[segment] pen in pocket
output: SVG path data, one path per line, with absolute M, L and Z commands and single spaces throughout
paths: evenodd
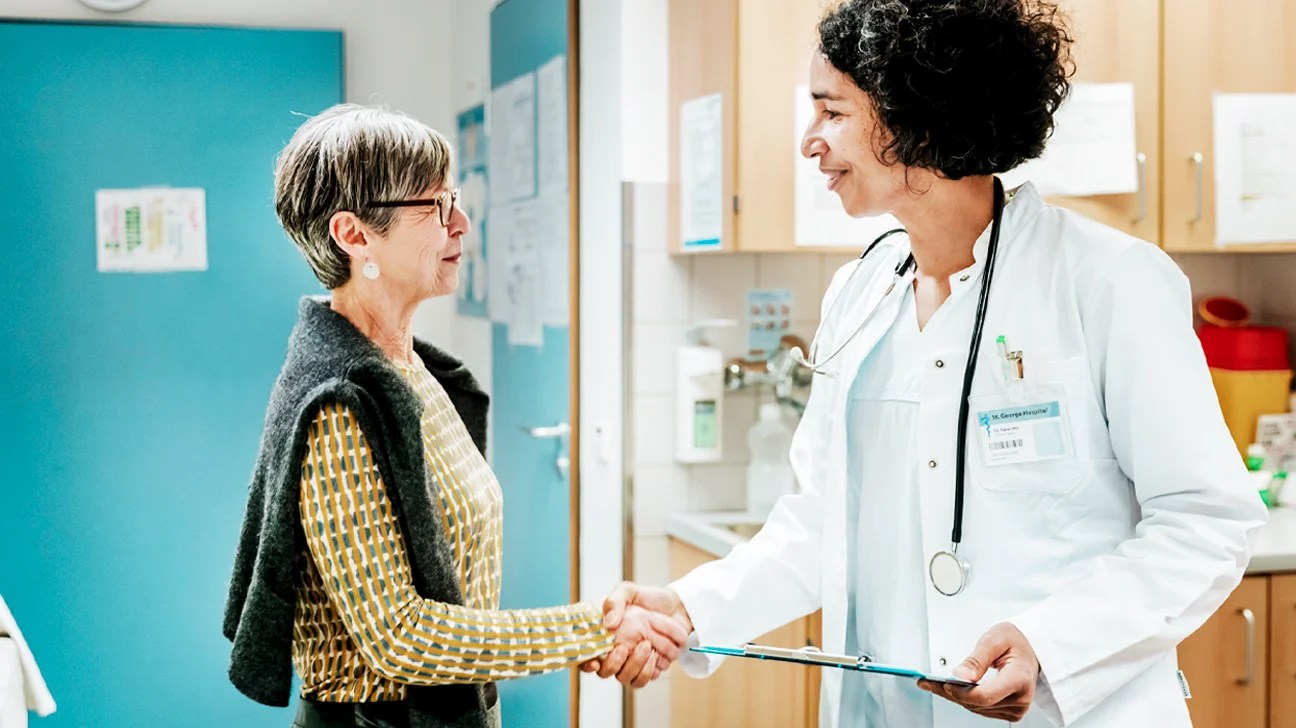
M 1024 359 L 1021 351 L 1009 351 L 1005 335 L 998 335 L 996 342 L 1002 360 L 1002 364 L 1005 380 L 1009 382 L 1015 382 L 1024 380 Z

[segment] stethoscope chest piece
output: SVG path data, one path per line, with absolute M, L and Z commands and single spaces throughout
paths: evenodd
M 941 594 L 945 596 L 954 596 L 960 593 L 966 588 L 970 575 L 970 563 L 950 550 L 943 550 L 936 553 L 929 562 L 929 575 L 934 588 Z

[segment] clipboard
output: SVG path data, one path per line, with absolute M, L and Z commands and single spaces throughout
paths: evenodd
M 724 656 L 768 660 L 842 669 L 900 677 L 974 688 L 978 683 L 946 675 L 937 675 L 902 667 L 874 662 L 869 656 L 836 655 L 824 653 L 813 647 L 796 649 L 765 646 L 749 643 L 739 648 L 703 645 L 689 649 L 694 652 Z

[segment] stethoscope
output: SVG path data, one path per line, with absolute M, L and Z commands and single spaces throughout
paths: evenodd
M 1005 194 L 1001 181 L 995 177 L 993 218 L 967 362 L 964 369 L 957 433 L 955 490 L 953 524 L 950 548 L 936 553 L 929 562 L 929 577 L 934 588 L 942 595 L 954 597 L 965 589 L 970 578 L 971 564 L 957 553 L 962 539 L 966 460 L 966 447 L 971 389 L 984 327 L 992 276 L 1001 231 Z M 798 347 L 792 350 L 791 357 L 814 373 L 835 378 L 838 372 L 826 368 L 867 326 L 900 283 L 917 264 L 911 252 L 895 269 L 892 279 L 879 301 L 850 335 L 822 361 L 816 357 L 822 323 L 811 340 L 809 360 Z M 895 229 L 883 233 L 868 246 L 860 257 L 861 261 L 882 241 L 904 229 Z M 862 265 L 858 262 L 841 289 L 846 292 Z M 839 293 L 830 306 L 824 320 L 830 319 L 841 297 Z

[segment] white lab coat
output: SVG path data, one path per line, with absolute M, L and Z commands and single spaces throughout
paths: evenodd
M 52 714 L 56 709 L 56 704 L 46 685 L 33 656 L 24 639 L 15 619 L 4 601 L 0 596 L 0 636 L 0 667 L 0 728 L 23 728 L 28 725 L 28 712 L 33 711 L 43 717 Z
M 1186 278 L 1160 249 L 1042 201 L 1028 184 L 1006 208 L 974 390 L 972 412 L 1018 401 L 1022 390 L 1063 402 L 1073 450 L 1072 456 L 1043 462 L 986 468 L 979 454 L 975 422 L 968 429 L 964 556 L 973 564 L 969 588 L 952 599 L 929 592 L 926 612 L 912 615 L 929 637 L 929 671 L 952 671 L 990 626 L 1008 620 L 1027 636 L 1042 665 L 1037 700 L 1023 726 L 1190 726 L 1177 672 L 1176 646 L 1214 612 L 1240 580 L 1249 558 L 1251 542 L 1266 516 L 1225 427 L 1200 346 L 1191 329 L 1191 302 Z M 894 322 L 900 297 L 895 296 L 828 367 L 837 377 L 817 376 L 790 455 L 802 492 L 781 499 L 758 535 L 725 558 L 703 566 L 673 584 L 693 620 L 695 643 L 737 645 L 822 607 L 825 652 L 843 651 L 846 615 L 846 402 L 860 364 Z M 878 301 L 909 246 L 902 236 L 893 236 L 865 258 L 840 269 L 824 299 L 820 355 L 834 351 Z M 915 452 L 924 462 L 953 463 L 963 354 L 948 356 L 959 375 L 925 390 Z M 922 468 L 923 562 L 949 545 L 954 486 L 953 467 Z M 857 726 L 852 716 L 839 715 L 842 679 L 838 670 L 822 671 L 821 726 Z M 1026 382 L 1007 383 L 994 342 L 1000 333 L 1025 356 Z M 936 701 L 935 726 L 961 728 L 993 723 L 944 701 Z M 711 673 L 721 660 L 685 652 L 682 667 L 695 677 Z M 983 258 L 988 232 L 976 243 L 977 260 Z M 856 265 L 861 268 L 848 289 L 844 285 Z

